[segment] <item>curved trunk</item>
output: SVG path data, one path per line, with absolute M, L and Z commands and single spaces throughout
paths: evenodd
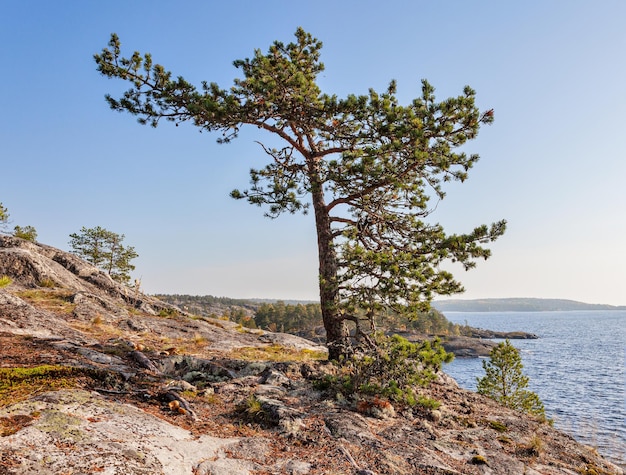
M 338 360 L 340 356 L 345 355 L 349 344 L 349 333 L 344 319 L 338 312 L 338 300 L 339 296 L 337 282 L 338 264 L 336 255 L 333 245 L 333 239 L 330 219 L 324 198 L 323 187 L 316 169 L 316 164 L 311 161 L 309 165 L 309 177 L 311 184 L 312 203 L 314 210 L 318 245 L 320 301 L 323 321 L 326 332 L 326 337 L 330 360 Z

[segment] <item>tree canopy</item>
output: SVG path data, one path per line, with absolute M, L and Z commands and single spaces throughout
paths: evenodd
M 136 53 L 124 58 L 118 36 L 113 34 L 107 47 L 94 56 L 99 71 L 106 77 L 126 80 L 131 86 L 120 98 L 105 97 L 112 109 L 137 115 L 139 123 L 158 126 L 162 119 L 176 123 L 189 122 L 202 130 L 222 132 L 217 141 L 225 143 L 235 138 L 243 125 L 256 127 L 283 141 L 279 148 L 260 143 L 268 162 L 250 171 L 250 188 L 231 192 L 233 197 L 263 207 L 268 217 L 313 210 L 318 241 L 320 301 L 331 359 L 349 351 L 351 343 L 348 322 L 352 322 L 354 337 L 368 342 L 368 332 L 376 328 L 376 315 L 387 308 L 410 316 L 427 309 L 434 296 L 461 292 L 463 288 L 453 275 L 439 266 L 445 261 L 459 262 L 466 270 L 474 267 L 477 259 L 488 259 L 491 251 L 483 246 L 504 234 L 505 221 L 479 226 L 465 234 L 447 234 L 441 225 L 426 221 L 445 194 L 442 184 L 449 181 L 464 181 L 479 155 L 462 152 L 459 147 L 476 137 L 481 125 L 493 122 L 493 109 L 481 112 L 475 104 L 475 92 L 468 85 L 459 96 L 437 101 L 434 88 L 423 79 L 420 95 L 404 106 L 396 98 L 396 81 L 391 81 L 386 91 L 343 97 L 322 93 L 315 80 L 324 67 L 320 59 L 322 43 L 299 27 L 292 43 L 273 42 L 266 54 L 256 49 L 253 57 L 233 62 L 242 74 L 227 90 L 212 82 L 203 82 L 199 88 L 152 61 L 152 55 Z
M 98 226 L 94 228 L 81 228 L 80 233 L 76 233 L 70 234 L 70 242 L 71 252 L 79 256 L 88 262 L 104 271 L 115 280 L 122 283 L 128 283 L 130 279 L 130 273 L 136 267 L 130 262 L 138 256 L 133 246 L 125 246 L 122 244 L 125 236 L 107 230 Z

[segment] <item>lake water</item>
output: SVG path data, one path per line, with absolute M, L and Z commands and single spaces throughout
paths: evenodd
M 511 340 L 512 344 L 520 350 L 525 374 L 530 378 L 529 389 L 537 393 L 545 405 L 546 415 L 554 420 L 555 427 L 568 433 L 584 444 L 596 447 L 601 454 L 623 466 L 626 462 L 626 311 L 576 311 L 572 312 L 508 312 L 496 313 L 446 312 L 446 317 L 453 322 L 498 331 L 524 331 L 537 334 L 540 338 L 536 340 Z M 459 358 L 444 367 L 445 372 L 455 378 L 461 387 L 472 390 L 476 390 L 476 378 L 484 376 L 481 359 L 463 359 Z

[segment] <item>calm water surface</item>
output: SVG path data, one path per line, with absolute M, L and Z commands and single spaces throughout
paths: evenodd
M 525 374 L 530 378 L 529 389 L 537 393 L 544 403 L 547 416 L 555 420 L 555 427 L 569 433 L 582 443 L 597 447 L 600 453 L 621 465 L 626 464 L 626 311 L 578 311 L 574 312 L 510 312 L 494 313 L 446 312 L 447 318 L 453 322 L 498 331 L 524 331 L 538 334 L 539 340 L 511 340 L 512 344 L 520 350 Z M 476 378 L 484 375 L 481 359 L 457 359 L 443 369 L 458 381 L 460 387 L 476 390 Z

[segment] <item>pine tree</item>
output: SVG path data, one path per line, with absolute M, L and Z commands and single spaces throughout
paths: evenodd
M 0 202 L 0 232 L 12 235 L 19 238 L 31 241 L 35 241 L 37 237 L 37 233 L 36 229 L 32 226 L 15 226 L 12 232 L 7 231 L 7 226 L 10 221 L 10 216 L 7 208 Z
M 523 374 L 523 367 L 519 351 L 508 340 L 504 340 L 491 350 L 489 359 L 482 362 L 486 374 L 483 378 L 477 378 L 477 392 L 493 399 L 510 408 L 536 415 L 544 416 L 545 412 L 543 404 L 536 394 L 526 389 L 529 381 L 528 377 Z
M 1 202 L 0 205 L 0 230 L 4 229 L 9 221 L 9 215 L 8 211 L 6 207 L 5 208 Z
M 104 271 L 115 280 L 122 283 L 128 283 L 130 279 L 129 272 L 136 268 L 129 262 L 138 256 L 133 246 L 123 246 L 124 234 L 120 235 L 98 226 L 94 228 L 82 228 L 79 233 L 74 233 L 70 235 L 71 239 L 69 243 L 73 253 L 76 254 L 88 262 Z
M 37 236 L 37 232 L 34 227 L 29 225 L 24 227 L 16 225 L 13 231 L 13 236 L 26 240 L 31 241 L 36 241 Z
M 443 182 L 464 180 L 479 157 L 456 150 L 477 135 L 481 125 L 493 122 L 493 110 L 479 111 L 475 104 L 475 92 L 467 85 L 460 96 L 437 102 L 433 86 L 423 79 L 420 96 L 404 106 L 397 101 L 395 80 L 382 94 L 371 89 L 367 95 L 348 95 L 345 99 L 322 93 L 315 80 L 324 67 L 319 57 L 322 43 L 300 28 L 293 43 L 274 42 L 265 55 L 257 49 L 253 57 L 233 62 L 244 74 L 228 89 L 204 81 L 199 89 L 180 76 L 175 77 L 161 65 L 153 63 L 151 54 L 122 57 L 119 36 L 112 34 L 108 47 L 94 57 L 99 71 L 105 76 L 129 81 L 130 87 L 121 98 L 106 97 L 111 109 L 138 115 L 138 122 L 156 127 L 162 119 L 176 123 L 189 122 L 204 131 L 221 131 L 221 144 L 234 139 L 243 125 L 257 128 L 279 139 L 283 145 L 276 148 L 260 143 L 268 164 L 250 171 L 251 185 L 247 191 L 234 190 L 231 196 L 265 208 L 267 217 L 313 210 L 318 246 L 320 300 L 330 358 L 335 359 L 350 351 L 349 322 L 358 338 L 367 340 L 366 329 L 376 329 L 375 317 L 386 308 L 411 316 L 428 309 L 434 296 L 461 292 L 464 287 L 439 265 L 446 260 L 461 263 L 466 270 L 475 266 L 477 259 L 487 259 L 491 252 L 482 246 L 504 234 L 505 221 L 480 226 L 466 234 L 447 235 L 441 225 L 425 222 L 436 206 L 430 200 L 444 198 Z

